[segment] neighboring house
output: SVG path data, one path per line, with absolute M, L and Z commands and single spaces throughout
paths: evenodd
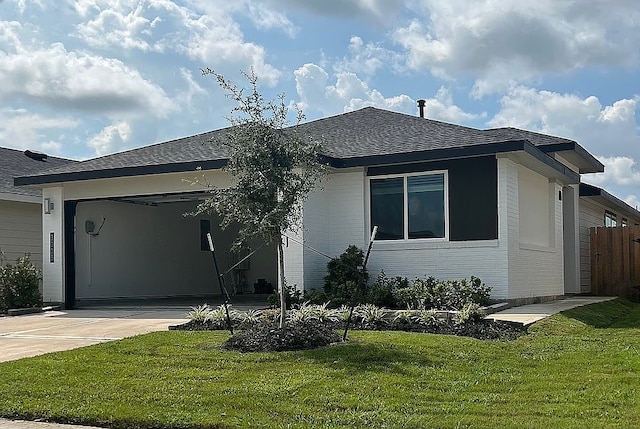
M 363 109 L 302 124 L 299 130 L 320 141 L 331 172 L 304 204 L 300 230 L 290 235 L 285 252 L 287 282 L 302 288 L 322 288 L 327 260 L 316 251 L 337 257 L 350 243 L 365 248 L 373 225 L 380 227 L 368 266 L 373 278 L 382 268 L 389 275 L 453 278 L 476 276 L 492 287 L 492 298 L 516 300 L 555 296 L 579 292 L 578 208 L 580 174 L 602 172 L 605 167 L 575 141 L 511 128 L 480 130 L 368 107 Z M 43 196 L 54 202 L 55 209 L 43 218 L 43 232 L 52 260 L 44 265 L 44 299 L 73 305 L 76 299 L 201 295 L 216 291 L 211 261 L 201 237 L 210 229 L 223 267 L 228 267 L 235 258 L 228 251 L 234 232 L 220 230 L 216 216 L 184 217 L 205 196 L 209 186 L 228 187 L 230 177 L 221 169 L 226 163 L 226 152 L 219 142 L 226 135 L 223 129 L 94 159 L 17 179 L 15 184 L 43 189 Z M 275 285 L 277 277 L 276 251 L 270 246 L 253 255 L 241 274 L 251 285 L 261 278 Z
M 21 151 L 5 148 L 0 148 L 0 250 L 8 263 L 14 263 L 18 258 L 27 254 L 31 254 L 31 259 L 40 269 L 42 265 L 42 190 L 14 186 L 14 177 L 40 172 L 47 169 L 63 166 L 71 162 L 70 160 L 52 157 L 40 153 L 29 151 Z
M 623 201 L 600 188 L 589 184 L 580 183 L 580 229 L 579 233 L 580 249 L 580 292 L 587 293 L 591 291 L 590 234 L 590 228 L 606 226 L 608 227 L 640 225 L 640 212 Z

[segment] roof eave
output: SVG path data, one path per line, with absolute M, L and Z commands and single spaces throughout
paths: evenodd
M 177 163 L 154 165 L 95 170 L 65 173 L 56 173 L 43 175 L 15 177 L 14 182 L 14 186 L 40 185 L 87 180 L 126 177 L 130 177 L 159 174 L 195 171 L 199 168 L 205 170 L 219 169 L 225 166 L 227 162 L 226 158 L 221 160 L 195 161 Z
M 625 202 L 601 188 L 591 185 L 583 183 L 580 183 L 580 197 L 591 198 L 604 204 L 608 203 L 612 204 L 620 210 L 637 219 L 640 220 L 640 212 Z
M 557 153 L 568 158 L 569 162 L 574 162 L 579 169 L 580 174 L 595 173 L 604 172 L 604 165 L 596 158 L 584 148 L 576 142 L 565 142 L 548 145 L 538 146 L 539 149 L 546 153 Z M 570 160 L 569 157 L 570 155 L 573 155 Z
M 335 168 L 343 168 L 373 166 L 453 159 L 521 152 L 525 154 L 554 171 L 559 178 L 563 178 L 568 183 L 579 183 L 580 175 L 542 151 L 527 140 L 511 140 L 502 142 L 443 149 L 409 152 L 391 155 L 387 154 L 362 157 L 342 158 L 325 157 L 330 165 Z

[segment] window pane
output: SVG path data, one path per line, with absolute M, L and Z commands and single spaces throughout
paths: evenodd
M 408 238 L 441 238 L 445 237 L 444 174 L 437 174 L 433 175 L 408 177 L 408 226 L 409 232 Z
M 617 217 L 614 213 L 606 211 L 605 214 L 605 226 L 608 227 L 616 227 L 617 225 Z
M 381 240 L 404 239 L 403 223 L 404 213 L 404 189 L 403 178 L 393 178 L 391 179 L 376 179 L 370 181 L 371 197 L 371 223 L 372 227 L 378 225 L 378 230 L 376 239 Z

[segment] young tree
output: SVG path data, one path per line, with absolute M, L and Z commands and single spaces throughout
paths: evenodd
M 221 217 L 221 227 L 225 228 L 232 224 L 240 224 L 239 235 L 234 245 L 240 248 L 256 235 L 269 244 L 276 243 L 278 256 L 278 287 L 280 298 L 280 328 L 284 327 L 286 315 L 286 294 L 284 270 L 283 236 L 287 230 L 295 229 L 299 226 L 302 204 L 324 172 L 324 166 L 319 159 L 319 143 L 301 134 L 299 126 L 304 117 L 300 110 L 296 109 L 296 124 L 289 127 L 288 116 L 289 110 L 285 102 L 284 94 L 280 94 L 275 100 L 265 101 L 258 90 L 258 79 L 254 72 L 243 74 L 250 84 L 250 90 L 246 95 L 244 88 L 240 88 L 212 69 L 207 68 L 202 70 L 203 75 L 213 75 L 228 97 L 236 103 L 228 120 L 231 126 L 226 135 L 219 143 L 227 147 L 229 160 L 225 169 L 232 177 L 232 187 L 214 190 L 211 197 L 199 205 L 198 213 L 216 211 Z

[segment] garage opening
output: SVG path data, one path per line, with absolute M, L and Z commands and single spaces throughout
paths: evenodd
M 74 254 L 75 270 L 74 304 L 97 303 L 101 301 L 179 298 L 204 298 L 219 295 L 219 289 L 205 233 L 211 232 L 216 248 L 216 257 L 221 271 L 231 270 L 224 278 L 230 294 L 269 293 L 277 283 L 277 254 L 275 245 L 268 246 L 259 240 L 249 243 L 251 250 L 260 249 L 242 263 L 233 268 L 247 253 L 232 251 L 232 243 L 237 235 L 238 228 L 221 229 L 219 216 L 214 215 L 184 216 L 196 209 L 198 202 L 207 194 L 196 193 L 117 198 L 103 200 L 79 201 L 76 206 L 75 217 Z

